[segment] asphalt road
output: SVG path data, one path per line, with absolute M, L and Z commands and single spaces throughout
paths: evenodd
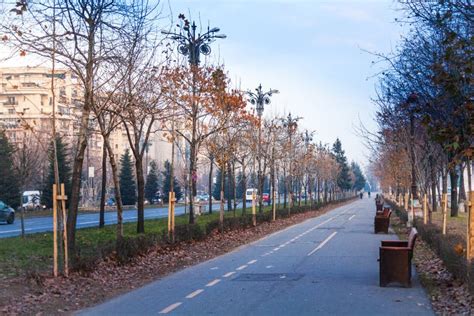
M 395 315 L 433 315 L 428 298 L 415 276 L 412 289 L 395 286 L 379 288 L 378 248 L 381 240 L 397 239 L 396 235 L 373 234 L 373 218 L 375 210 L 373 200 L 364 199 L 336 209 L 326 214 L 291 227 L 227 254 L 201 264 L 186 269 L 93 308 L 81 311 L 81 315 L 143 315 L 158 314 L 191 315 Z
M 53 225 L 52 216 L 47 216 L 43 217 L 25 218 L 25 233 L 29 234 L 33 233 L 53 231 Z M 19 236 L 21 233 L 21 224 L 18 213 L 14 224 L 9 225 L 3 222 L 0 222 L 0 238 Z M 78 229 L 89 227 L 98 226 L 99 222 L 99 213 L 92 213 L 88 214 L 78 214 L 77 227 Z M 168 216 L 168 209 L 166 208 L 145 208 L 145 219 L 163 218 Z M 132 209 L 123 211 L 123 222 L 136 222 L 137 218 L 137 209 Z M 109 225 L 117 223 L 117 214 L 113 211 L 105 212 L 105 224 Z M 179 215 L 184 214 L 185 209 L 184 206 L 177 206 L 175 209 L 175 215 Z M 213 210 L 219 210 L 220 206 L 219 202 L 213 202 Z M 206 211 L 208 208 L 208 202 L 206 202 Z M 241 203 L 237 206 L 240 207 Z M 227 203 L 225 207 L 227 209 Z

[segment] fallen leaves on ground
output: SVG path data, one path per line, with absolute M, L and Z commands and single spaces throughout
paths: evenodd
M 439 315 L 472 315 L 474 311 L 474 300 L 468 289 L 467 285 L 463 282 L 455 278 L 448 270 L 443 262 L 429 246 L 419 236 L 416 241 L 413 260 L 422 284 L 428 292 L 434 312 Z M 398 218 L 394 216 L 394 222 L 390 224 L 399 226 L 400 232 L 406 235 L 409 231 L 405 228 L 400 228 L 400 223 Z

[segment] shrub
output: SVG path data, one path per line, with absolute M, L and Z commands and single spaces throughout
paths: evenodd
M 456 245 L 465 244 L 465 240 L 461 236 L 450 234 L 442 235 L 442 229 L 432 224 L 424 224 L 419 220 L 414 222 L 421 237 L 430 247 L 443 261 L 449 271 L 457 278 L 466 282 L 471 292 L 474 293 L 474 276 L 470 277 L 473 274 L 468 274 L 468 269 L 473 269 L 472 264 L 469 268 L 465 255 L 462 253 L 460 254 L 455 251 Z
M 204 239 L 207 234 L 206 233 L 198 224 L 183 224 L 181 225 L 176 225 L 175 228 L 175 242 L 178 242 L 194 240 L 200 240 Z

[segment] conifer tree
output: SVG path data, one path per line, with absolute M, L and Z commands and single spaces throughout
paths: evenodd
M 145 196 L 146 198 L 150 203 L 151 204 L 155 198 L 159 189 L 158 167 L 155 161 L 151 161 L 150 164 L 150 170 L 147 176 L 145 188 Z
M 65 187 L 66 195 L 70 197 L 71 187 L 71 175 L 72 173 L 70 161 L 70 154 L 68 149 L 62 138 L 59 135 L 56 139 L 57 152 L 57 156 L 59 176 L 59 184 L 64 183 Z M 48 175 L 43 187 L 41 199 L 42 203 L 48 208 L 53 208 L 53 184 L 55 183 L 54 164 L 54 151 L 53 142 L 51 142 L 48 153 L 49 160 L 49 164 Z M 66 201 L 66 207 L 68 207 L 68 201 Z
M 332 151 L 335 158 L 340 167 L 340 171 L 338 175 L 337 182 L 338 187 L 343 190 L 350 190 L 352 186 L 351 179 L 349 172 L 350 171 L 345 154 L 344 150 L 342 149 L 342 145 L 338 137 L 333 145 Z
M 13 164 L 13 156 L 14 148 L 9 142 L 4 132 L 0 130 L 0 200 L 14 208 L 18 207 L 20 204 L 20 190 L 17 175 L 14 169 Z
M 137 200 L 136 191 L 136 186 L 131 158 L 129 150 L 127 149 L 120 159 L 121 166 L 119 179 L 120 183 L 120 191 L 123 205 L 135 205 Z
M 170 202 L 169 201 L 169 194 L 171 186 L 171 180 L 170 182 L 171 172 L 171 165 L 170 163 L 167 159 L 164 164 L 164 171 L 162 172 L 163 176 L 163 201 L 166 203 Z M 182 193 L 181 188 L 175 176 L 173 178 L 173 184 L 175 196 L 176 200 L 178 200 L 182 197 Z

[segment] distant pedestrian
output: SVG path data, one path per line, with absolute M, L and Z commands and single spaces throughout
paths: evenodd
M 364 198 L 363 197 L 363 192 L 361 192 L 360 195 L 360 199 Z

